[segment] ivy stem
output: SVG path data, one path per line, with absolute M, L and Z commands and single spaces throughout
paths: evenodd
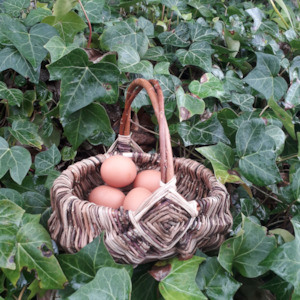
M 161 21 L 165 20 L 164 19 L 165 5 L 163 5 L 162 10 L 162 12 Z
M 269 0 L 271 4 L 272 5 L 274 10 L 280 18 L 286 27 L 288 28 L 290 27 L 284 19 L 283 17 L 277 8 L 274 2 L 272 1 L 274 0 Z
M 265 106 L 264 108 L 259 115 L 259 117 L 261 117 L 265 111 L 269 108 L 269 105 Z
M 87 48 L 90 48 L 92 37 L 92 28 L 91 23 L 89 19 L 85 9 L 84 8 L 82 3 L 81 0 L 78 0 L 78 4 L 79 3 L 84 14 L 86 18 L 89 28 L 89 36 L 88 41 Z
M 168 32 L 171 28 L 171 22 L 173 15 L 173 11 L 171 11 L 170 20 L 169 18 L 168 27 Z
M 277 202 L 283 203 L 282 202 L 282 201 L 273 196 L 270 195 L 261 189 L 253 185 L 252 187 L 265 195 L 274 200 Z
M 285 161 L 292 158 L 298 157 L 298 153 L 295 153 L 295 154 L 281 158 L 279 159 L 277 163 L 279 163 L 283 161 Z
M 18 300 L 22 300 L 22 298 L 26 290 L 27 286 L 25 285 L 22 289 L 18 297 Z

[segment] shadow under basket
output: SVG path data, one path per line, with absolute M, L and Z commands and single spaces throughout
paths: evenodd
M 232 218 L 229 208 L 230 204 L 229 195 L 224 185 L 219 183 L 211 171 L 201 164 L 191 159 L 179 158 L 173 158 L 172 154 L 168 127 L 165 118 L 162 92 L 157 81 L 153 80 L 136 79 L 128 88 L 124 111 L 121 121 L 120 134 L 116 141 L 106 154 L 94 156 L 71 165 L 56 179 L 51 190 L 51 203 L 53 212 L 48 222 L 51 236 L 67 253 L 75 253 L 89 243 L 102 232 L 105 231 L 105 243 L 110 253 L 116 261 L 135 265 L 157 260 L 164 259 L 178 255 L 183 259 L 190 258 L 199 247 L 203 252 L 218 248 L 225 238 L 232 225 Z M 123 155 L 133 160 L 139 171 L 153 169 L 161 171 L 162 177 L 161 187 L 156 191 L 134 211 L 104 207 L 88 202 L 88 196 L 92 189 L 104 183 L 100 174 L 101 164 L 111 155 Z M 146 89 L 150 97 L 159 124 L 160 146 L 161 155 L 144 153 L 131 138 L 130 131 L 130 104 L 142 88 Z

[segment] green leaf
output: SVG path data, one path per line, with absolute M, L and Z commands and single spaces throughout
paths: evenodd
M 32 27 L 28 33 L 25 26 L 16 20 L 13 19 L 6 15 L 1 15 L 0 20 L 0 26 L 1 30 L 5 33 L 5 35 L 13 44 L 18 50 L 22 56 L 26 58 L 31 64 L 34 69 L 37 69 L 47 54 L 47 50 L 42 47 L 54 36 L 57 35 L 57 31 L 52 27 L 46 24 L 38 24 Z
M 13 180 L 20 185 L 21 185 L 23 180 L 28 172 L 31 165 L 31 156 L 30 152 L 26 149 L 22 147 L 18 146 L 15 146 L 11 148 L 10 153 L 10 158 L 9 162 L 10 170 L 10 174 Z
M 199 289 L 195 281 L 196 275 L 198 270 L 198 266 L 206 259 L 204 258 L 195 256 L 191 258 L 192 259 L 181 261 L 177 258 L 173 258 L 170 262 L 171 266 L 171 270 L 169 274 L 165 278 L 160 281 L 159 286 L 160 293 L 161 293 L 165 300 L 194 300 L 207 299 L 202 293 Z
M 131 297 L 131 288 L 132 290 L 131 281 L 128 272 L 124 269 L 118 269 L 110 267 L 104 267 L 99 270 L 93 280 L 77 290 L 76 292 L 66 299 L 68 300 L 97 299 L 103 299 L 112 300 L 116 299 L 125 300 L 129 300 Z
M 105 21 L 105 17 L 103 15 L 103 9 L 105 4 L 105 0 L 81 0 L 82 4 L 91 23 L 97 24 L 106 22 Z M 85 18 L 85 16 L 79 4 L 77 4 L 77 6 L 80 17 Z
M 117 100 L 118 94 L 118 87 L 119 71 L 117 67 L 110 63 L 100 63 L 94 64 L 88 60 L 88 57 L 85 51 L 81 49 L 75 49 L 64 57 L 48 66 L 49 71 L 51 75 L 51 80 L 56 80 L 61 79 L 61 87 L 60 110 L 62 116 L 70 115 L 72 113 L 88 105 L 94 101 L 100 101 L 108 103 L 113 103 Z
M 144 32 L 147 36 L 152 37 L 154 36 L 154 24 L 149 20 L 141 16 L 138 20 L 138 25 Z
M 148 272 L 146 273 L 145 273 L 137 279 L 137 280 L 133 282 L 132 299 L 133 300 L 142 300 L 140 299 L 147 300 L 157 300 L 158 287 L 158 283 Z
M 13 106 L 14 105 L 20 106 L 20 105 L 22 102 L 23 98 L 23 94 L 21 91 L 21 90 L 10 88 L 12 89 L 7 88 L 6 84 L 4 82 L 0 81 L 0 98 L 5 99 L 7 100 L 9 105 Z
M 72 11 L 64 15 L 54 16 L 50 16 L 43 19 L 42 22 L 48 24 L 52 26 L 56 29 L 60 36 L 65 42 L 66 43 L 72 43 L 76 34 L 84 30 L 87 26 L 81 17 L 80 17 L 74 12 Z
M 218 257 L 218 260 L 225 270 L 231 273 L 233 268 L 237 270 L 242 276 L 249 278 L 253 278 L 264 274 L 269 268 L 265 266 L 261 266 L 260 263 L 275 249 L 276 243 L 274 236 L 268 236 L 266 233 L 266 228 L 252 222 L 250 218 L 244 217 L 242 224 L 242 231 L 236 236 L 225 241 L 221 246 Z
M 227 182 L 238 182 L 242 180 L 236 175 L 230 174 L 229 170 L 230 171 L 233 166 L 235 162 L 235 156 L 232 148 L 226 145 L 220 142 L 216 145 L 198 148 L 195 149 L 208 159 L 212 164 L 216 178 L 222 183 L 224 184 Z
M 218 34 L 215 30 L 214 30 L 208 27 L 203 26 L 203 25 L 196 22 L 197 23 L 190 23 L 188 24 L 189 28 L 190 37 L 193 42 L 203 41 L 210 42 L 219 35 Z
M 52 15 L 52 13 L 50 9 L 46 9 L 37 7 L 37 8 L 31 10 L 24 21 L 25 26 L 30 27 L 31 27 L 38 23 L 42 23 L 41 22 L 44 18 Z
M 285 98 L 285 102 L 289 104 L 289 105 L 296 106 L 300 104 L 300 81 L 298 80 L 297 80 L 290 86 L 288 90 Z
M 288 231 L 284 229 L 280 228 L 275 228 L 277 229 L 269 230 L 270 235 L 271 234 L 273 234 L 281 236 L 285 243 L 288 242 L 290 242 L 294 240 L 294 236 Z
M 177 26 L 175 30 L 169 31 L 164 32 L 159 34 L 158 37 L 160 41 L 163 45 L 169 45 L 177 47 L 187 47 L 191 44 L 188 40 L 189 37 L 188 28 L 187 24 L 183 23 L 182 23 Z
M 13 17 L 19 17 L 21 13 L 22 10 L 26 10 L 30 5 L 30 0 L 4 0 L 0 2 L 0 9 L 2 5 L 5 12 Z
M 29 121 L 22 119 L 17 120 L 13 121 L 12 126 L 9 130 L 12 135 L 22 144 L 28 145 L 36 147 L 40 149 L 43 143 L 39 135 L 38 134 L 38 126 L 35 124 Z
M 12 69 L 19 73 L 21 75 L 26 78 L 29 78 L 32 83 L 38 83 L 39 77 L 39 71 L 35 71 L 31 65 L 25 58 L 16 48 L 12 47 L 6 47 L 0 51 L 0 72 L 1 72 L 8 69 Z
M 146 52 L 148 48 L 148 43 L 149 41 L 145 33 L 137 27 L 135 20 L 131 18 L 126 21 L 119 22 L 105 29 L 103 33 L 100 38 L 100 43 L 101 47 L 105 50 L 113 50 L 114 47 L 123 46 L 130 46 L 137 51 L 140 56 L 143 56 Z
M 236 138 L 237 154 L 240 158 L 239 162 L 239 166 L 244 176 L 256 185 L 263 186 L 272 184 L 281 180 L 280 174 L 275 161 L 276 157 L 274 149 L 275 147 L 275 142 L 270 136 L 265 133 L 265 126 L 263 121 L 259 119 L 252 119 L 242 123 L 237 131 Z
M 0 268 L 15 269 L 16 265 L 14 261 L 14 257 L 16 252 L 15 246 L 16 236 L 18 230 L 18 226 L 20 225 L 22 217 L 25 211 L 14 203 L 5 199 L 0 200 L 0 233 L 1 231 L 0 240 Z
M 276 101 L 280 99 L 285 93 L 287 89 L 287 84 L 285 80 L 281 77 L 277 76 L 279 72 L 280 68 L 280 61 L 276 56 L 268 54 L 258 52 L 256 53 L 257 59 L 257 64 L 255 68 L 243 79 L 248 84 L 254 89 L 263 94 L 267 100 L 273 97 Z
M 232 277 L 229 273 L 225 271 L 219 263 L 216 257 L 207 257 L 205 262 L 199 267 L 196 279 L 196 282 L 200 290 L 204 292 L 208 296 L 210 300 L 228 300 L 233 299 L 233 297 L 241 285 L 241 284 Z
M 54 5 L 53 8 L 53 15 L 58 17 L 66 15 L 77 3 L 77 0 L 56 0 Z
M 159 47 L 153 47 L 148 49 L 146 53 L 141 57 L 144 59 L 146 59 L 154 61 L 167 62 L 173 57 L 173 54 L 169 53 L 165 53 L 164 49 L 163 48 L 158 46 Z
M 99 269 L 106 267 L 119 268 L 125 268 L 130 274 L 133 268 L 129 265 L 123 265 L 115 263 L 115 262 L 107 250 L 103 240 L 103 233 L 90 243 L 84 247 L 78 252 L 74 254 L 62 254 L 58 256 L 59 262 L 65 274 L 69 281 L 72 288 L 76 289 L 83 286 L 87 283 L 93 280 L 97 273 Z
M 214 51 L 215 50 L 212 50 L 208 42 L 204 41 L 199 41 L 201 42 L 194 42 L 189 48 L 189 50 L 180 49 L 176 51 L 176 54 L 179 60 L 183 66 L 188 65 L 193 65 L 199 67 L 207 72 L 211 71 L 212 64 L 211 55 Z
M 269 107 L 273 110 L 276 115 L 280 120 L 284 126 L 287 131 L 294 140 L 296 140 L 296 137 L 294 125 L 292 120 L 292 116 L 278 105 L 273 99 L 270 99 L 268 102 Z
M 176 96 L 178 111 L 179 109 L 180 122 L 184 120 L 186 120 L 192 117 L 193 115 L 198 114 L 203 114 L 205 108 L 205 104 L 203 100 L 188 94 L 184 93 L 183 87 L 179 87 L 176 92 Z
M 6 173 L 9 169 L 9 161 L 11 153 L 10 152 L 9 146 L 7 142 L 4 138 L 0 137 L 0 178 L 2 178 Z
M 294 199 L 299 201 L 300 199 L 300 169 L 298 169 L 294 175 L 293 173 L 292 182 L 292 192 L 293 190 Z
M 57 145 L 52 145 L 48 150 L 38 153 L 35 157 L 35 168 L 37 175 L 48 175 L 48 172 L 52 170 L 56 164 L 57 165 L 61 160 L 61 155 L 59 151 L 56 146 Z
M 234 58 L 238 53 L 240 49 L 240 44 L 241 44 L 239 40 L 234 39 L 230 32 L 225 28 L 224 33 L 224 37 L 227 47 L 227 48 L 232 52 L 228 55 Z
M 204 121 L 194 119 L 190 122 L 182 122 L 177 125 L 177 129 L 179 134 L 183 140 L 185 146 L 194 145 L 204 145 L 215 144 L 221 142 L 228 144 L 229 142 L 228 138 L 225 136 L 223 127 L 218 120 L 215 112 L 208 120 Z
M 44 46 L 49 52 L 51 56 L 51 63 L 53 63 L 69 53 L 73 50 L 79 47 L 73 44 L 67 46 L 62 38 L 58 36 L 55 36 L 51 38 Z
M 62 150 L 61 151 L 62 160 L 65 161 L 74 160 L 75 156 L 76 158 L 77 151 L 72 148 L 73 147 L 64 146 Z
M 64 130 L 65 134 L 75 150 L 80 146 L 83 141 L 90 137 L 95 136 L 100 131 L 104 140 L 101 142 L 105 143 L 109 140 L 114 137 L 114 132 L 111 127 L 109 118 L 107 114 L 105 109 L 99 104 L 94 103 L 76 112 L 69 116 L 64 118 L 63 122 Z
M 48 199 L 40 193 L 31 191 L 33 192 L 26 192 L 22 194 L 22 195 L 24 199 L 24 208 L 28 214 L 41 214 L 50 207 L 50 203 L 49 199 Z
M 205 73 L 207 74 L 202 75 L 200 81 L 195 80 L 190 83 L 189 86 L 189 90 L 194 94 L 200 97 L 201 98 L 214 97 L 220 99 L 224 94 L 224 86 L 223 82 L 216 77 L 210 73 Z
M 280 277 L 277 276 L 263 285 L 262 284 L 261 288 L 270 290 L 276 297 L 276 300 L 282 300 L 291 299 L 292 294 L 293 292 L 293 288 L 292 284 L 289 283 L 280 278 Z
M 43 226 L 35 222 L 29 222 L 20 228 L 16 236 L 16 252 L 15 256 L 16 270 L 7 272 L 5 272 L 7 276 L 12 282 L 15 285 L 20 276 L 20 272 L 23 268 L 27 268 L 28 271 L 34 270 L 37 278 L 40 282 L 40 288 L 45 289 L 61 289 L 66 282 L 66 279 L 57 260 L 54 255 L 54 251 L 51 243 L 51 239 L 47 231 L 43 227 Z
M 238 106 L 243 111 L 252 111 L 253 109 L 254 98 L 252 95 L 248 94 L 244 94 L 232 93 L 231 96 L 231 102 Z
M 285 142 L 286 138 L 286 136 L 282 129 L 280 127 L 273 125 L 268 125 L 265 129 L 265 133 L 268 135 L 274 140 L 275 144 L 275 151 L 277 155 L 280 155 L 284 149 Z
M 143 75 L 146 78 L 153 78 L 153 66 L 149 61 L 143 60 L 141 62 L 138 52 L 132 47 L 128 45 L 124 45 L 120 46 L 116 46 L 112 48 L 114 50 L 118 52 L 118 67 L 119 67 L 121 71 L 126 72 L 134 73 Z
M 24 208 L 24 200 L 21 194 L 16 191 L 17 190 L 6 188 L 1 188 L 0 191 L 0 200 L 6 199 L 9 200 L 13 202 L 19 206 L 23 208 Z
M 270 269 L 283 279 L 293 285 L 295 289 L 294 292 L 295 293 L 294 298 L 297 294 L 298 298 L 300 295 L 300 284 L 299 280 L 300 272 L 300 220 L 298 215 L 291 220 L 293 225 L 295 234 L 295 238 L 292 242 L 286 243 L 280 246 L 269 254 L 267 258 L 263 261 L 261 265 L 265 267 Z
M 154 74 L 169 75 L 170 75 L 169 67 L 170 69 L 170 63 L 168 62 L 160 62 L 156 64 L 154 68 Z

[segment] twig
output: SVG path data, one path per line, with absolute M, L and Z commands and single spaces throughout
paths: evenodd
M 278 163 L 279 163 L 286 160 L 293 158 L 298 157 L 298 153 L 295 153 L 295 154 L 288 156 L 280 158 L 277 162 Z
M 27 286 L 25 285 L 22 289 L 18 297 L 18 300 L 22 300 L 22 296 L 23 298 L 24 293 L 26 290 Z
M 165 20 L 164 19 L 165 5 L 163 5 L 162 10 L 162 12 L 161 21 Z
M 276 198 L 275 197 L 270 195 L 264 191 L 257 187 L 253 185 L 252 187 L 265 195 L 277 202 L 282 203 L 284 203 L 282 201 Z
M 173 16 L 173 12 L 172 10 L 168 24 L 168 31 L 170 31 L 171 27 L 171 21 Z
M 289 28 L 289 26 L 286 21 L 285 21 L 283 17 L 277 8 L 274 2 L 272 1 L 274 0 L 269 0 L 275 11 L 282 21 L 287 28 Z
M 265 106 L 264 108 L 259 115 L 259 117 L 261 117 L 265 111 L 269 108 L 269 105 Z
M 81 0 L 78 0 L 78 1 L 85 16 L 88 23 L 89 29 L 89 36 L 88 41 L 87 48 L 90 48 L 92 37 L 92 30 L 91 23 L 89 19 L 85 9 L 84 8 L 82 3 Z

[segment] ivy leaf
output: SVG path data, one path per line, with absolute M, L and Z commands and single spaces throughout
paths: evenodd
M 282 300 L 291 299 L 292 291 L 293 293 L 293 288 L 292 284 L 289 283 L 280 278 L 280 277 L 277 276 L 263 285 L 262 284 L 261 288 L 270 290 L 276 296 L 276 300 Z
M 82 0 L 82 4 L 91 23 L 97 24 L 102 23 L 105 21 L 103 14 L 103 9 L 105 4 L 105 0 Z M 77 3 L 78 10 L 80 17 L 85 18 L 85 16 L 80 6 Z
M 189 28 L 190 37 L 193 42 L 203 41 L 210 42 L 219 35 L 218 34 L 215 30 L 214 30 L 208 27 L 203 26 L 203 25 L 196 22 L 197 23 L 190 23 L 188 24 Z
M 298 169 L 294 175 L 293 173 L 292 182 L 292 187 L 293 195 L 295 200 L 299 200 L 300 198 L 300 169 Z
M 56 0 L 53 7 L 53 15 L 58 17 L 66 15 L 77 3 L 77 0 Z
M 0 81 L 0 98 L 5 99 L 7 99 L 9 105 L 13 106 L 14 105 L 20 106 L 22 102 L 23 98 L 23 94 L 21 90 L 17 89 L 12 89 L 14 88 L 9 89 L 4 82 Z
M 120 268 L 125 268 L 130 274 L 132 271 L 132 267 L 129 265 L 125 265 L 117 264 L 108 252 L 106 247 L 104 243 L 103 234 L 102 234 L 89 243 L 78 252 L 74 254 L 62 254 L 58 256 L 59 262 L 70 283 L 71 287 L 75 289 L 83 286 L 87 283 L 93 280 L 98 270 L 105 267 Z
M 140 56 L 143 56 L 146 52 L 148 48 L 148 43 L 149 41 L 145 33 L 137 27 L 135 20 L 131 18 L 126 21 L 120 22 L 113 25 L 104 30 L 104 31 L 100 38 L 100 43 L 101 47 L 105 50 L 113 50 L 114 47 L 123 46 L 130 46 L 137 51 Z
M 241 285 L 241 284 L 232 277 L 229 273 L 225 271 L 219 263 L 216 257 L 207 257 L 205 262 L 200 265 L 196 278 L 196 282 L 200 290 L 204 292 L 208 296 L 210 300 L 227 300 L 225 299 L 231 300 Z
M 300 81 L 298 78 L 289 88 L 286 95 L 285 100 L 285 102 L 293 106 L 296 106 L 300 104 Z
M 225 241 L 221 246 L 218 257 L 219 262 L 225 270 L 231 273 L 233 268 L 237 270 L 242 276 L 249 278 L 253 278 L 264 274 L 269 268 L 265 266 L 261 266 L 260 263 L 275 249 L 276 241 L 274 236 L 268 236 L 266 233 L 266 228 L 252 222 L 250 218 L 243 217 L 242 230 L 238 235 Z
M 47 51 L 43 47 L 48 41 L 53 36 L 57 35 L 57 31 L 52 27 L 46 24 L 38 24 L 32 27 L 28 33 L 25 26 L 16 20 L 11 18 L 6 15 L 2 15 L 0 19 L 0 27 L 4 34 L 13 44 L 17 48 L 21 55 L 25 57 L 31 64 L 34 69 L 37 69 L 47 54 Z
M 20 119 L 13 121 L 12 126 L 9 130 L 12 135 L 21 143 L 27 145 L 33 146 L 39 148 L 40 150 L 43 143 L 39 135 L 38 134 L 38 126 L 35 124 L 29 121 L 23 119 Z
M 192 81 L 189 85 L 189 90 L 194 94 L 200 97 L 201 98 L 214 97 L 219 99 L 223 97 L 224 95 L 224 83 L 212 74 L 211 73 L 207 73 L 201 76 L 200 82 L 196 80 Z
M 158 286 L 158 282 L 147 272 L 140 276 L 137 280 L 133 282 L 132 299 L 133 300 L 141 300 L 139 299 L 148 300 L 157 300 Z
M 39 71 L 34 71 L 32 66 L 31 65 L 25 58 L 16 48 L 12 47 L 6 47 L 0 51 L 0 72 L 1 72 L 8 69 L 12 69 L 19 73 L 21 75 L 26 78 L 29 78 L 32 83 L 38 83 L 39 77 Z
M 84 286 L 80 288 L 73 294 L 65 299 L 69 300 L 96 299 L 103 299 L 112 300 L 116 299 L 129 300 L 131 297 L 131 289 L 132 291 L 131 281 L 128 272 L 124 269 L 118 269 L 110 267 L 105 267 L 100 269 L 99 269 L 95 277 L 92 281 L 88 283 Z
M 22 194 L 24 201 L 24 208 L 26 211 L 26 213 L 33 214 L 41 214 L 45 211 L 50 207 L 50 201 L 46 197 L 41 194 L 37 192 L 29 191 L 31 192 L 26 192 Z
M 0 191 L 0 200 L 6 199 L 11 201 L 13 202 L 22 208 L 24 208 L 24 200 L 21 194 L 15 190 L 13 189 L 5 188 L 1 188 Z
M 231 102 L 238 106 L 243 111 L 252 111 L 253 109 L 254 98 L 252 95 L 248 94 L 244 94 L 232 93 L 231 96 Z
M 37 175 L 48 175 L 49 171 L 51 171 L 54 167 L 56 165 L 61 161 L 61 155 L 55 144 L 53 144 L 48 150 L 38 153 L 35 157 L 35 168 Z
M 202 293 L 199 289 L 195 281 L 196 276 L 199 264 L 200 264 L 206 259 L 204 258 L 195 256 L 190 259 L 183 261 L 178 260 L 178 258 L 173 258 L 170 262 L 171 266 L 171 270 L 167 276 L 160 281 L 159 286 L 160 293 L 161 293 L 165 300 L 194 300 L 207 299 Z
M 45 49 L 47 49 L 49 52 L 51 56 L 51 63 L 53 63 L 69 53 L 73 50 L 79 47 L 73 44 L 67 46 L 62 38 L 58 36 L 54 36 L 44 45 Z
M 4 9 L 5 13 L 6 13 L 13 17 L 19 17 L 22 10 L 26 10 L 30 5 L 30 0 L 4 0 L 0 2 L 0 7 L 2 6 Z
M 265 133 L 271 137 L 274 140 L 275 144 L 275 151 L 277 155 L 277 156 L 281 154 L 284 149 L 285 142 L 286 138 L 286 136 L 284 132 L 280 127 L 273 125 L 268 125 L 265 129 Z
M 65 134 L 75 150 L 80 146 L 82 142 L 88 138 L 95 136 L 100 131 L 103 138 L 102 143 L 107 144 L 114 136 L 114 132 L 110 125 L 110 121 L 105 109 L 99 104 L 94 103 L 64 118 L 63 122 L 64 130 Z
M 0 137 L 0 178 L 4 176 L 6 172 L 10 169 L 10 174 L 13 180 L 19 184 L 21 184 L 29 169 L 31 164 L 31 156 L 28 150 L 24 148 L 19 146 L 15 146 L 10 149 L 8 144 L 4 138 Z
M 169 75 L 170 75 L 169 69 L 170 67 L 170 63 L 168 62 L 159 62 L 155 65 L 154 70 L 154 74 Z
M 176 54 L 179 60 L 183 66 L 188 65 L 193 65 L 201 68 L 207 72 L 211 71 L 212 64 L 211 55 L 214 51 L 214 49 L 213 51 L 208 43 L 209 42 L 201 41 L 199 42 L 194 42 L 189 48 L 189 50 L 180 49 L 176 51 Z
M 79 15 L 72 11 L 64 15 L 54 16 L 50 16 L 43 19 L 42 22 L 50 25 L 56 29 L 60 36 L 65 42 L 66 43 L 72 43 L 76 34 L 84 30 L 87 26 L 81 17 L 77 16 Z
M 196 150 L 208 159 L 212 164 L 216 178 L 222 183 L 224 184 L 227 182 L 239 182 L 242 180 L 236 175 L 230 174 L 229 172 L 233 166 L 235 162 L 235 156 L 232 148 L 226 145 L 220 142 L 216 145 L 204 147 L 196 148 Z
M 62 116 L 70 115 L 72 113 L 88 105 L 94 101 L 100 101 L 108 103 L 113 103 L 117 100 L 118 92 L 118 87 L 119 71 L 117 67 L 110 63 L 100 63 L 94 64 L 88 60 L 88 57 L 86 53 L 83 49 L 75 49 L 59 60 L 49 65 L 48 68 L 51 76 L 51 80 L 57 80 L 61 79 L 61 87 L 60 110 Z
M 198 114 L 203 114 L 205 106 L 205 104 L 203 100 L 184 93 L 183 87 L 179 87 L 176 92 L 177 107 L 178 107 L 180 118 L 180 122 L 184 120 L 186 120 L 192 117 L 193 115 Z
M 256 185 L 263 186 L 272 184 L 281 180 L 280 174 L 275 162 L 276 156 L 274 149 L 275 147 L 275 142 L 270 136 L 265 133 L 265 126 L 263 121 L 259 119 L 252 119 L 242 123 L 237 131 L 236 138 L 237 154 L 240 158 L 239 162 L 239 166 L 244 176 Z
M 8 269 L 15 269 L 16 265 L 14 261 L 14 257 L 16 252 L 15 245 L 17 231 L 22 219 L 22 217 L 25 211 L 14 203 L 6 199 L 0 199 L 0 229 L 1 233 L 0 244 L 0 267 Z
M 285 80 L 281 77 L 277 76 L 279 72 L 280 68 L 280 61 L 276 56 L 268 54 L 258 52 L 256 53 L 257 59 L 257 64 L 255 68 L 243 79 L 248 84 L 254 89 L 263 94 L 267 100 L 273 97 L 276 101 L 280 99 L 285 93 L 287 89 L 287 84 Z
M 51 239 L 48 233 L 43 226 L 33 221 L 21 226 L 16 235 L 16 252 L 15 256 L 16 270 L 12 271 L 5 271 L 6 276 L 7 276 L 15 286 L 20 277 L 20 273 L 23 268 L 27 268 L 28 271 L 34 270 L 37 278 L 40 282 L 40 288 L 45 289 L 61 289 L 66 282 L 66 279 L 57 260 L 54 255 L 54 251 L 52 247 Z
M 9 162 L 10 170 L 10 174 L 13 180 L 20 185 L 21 185 L 23 180 L 28 172 L 31 165 L 31 157 L 30 152 L 26 149 L 22 147 L 18 146 L 15 146 L 11 148 L 10 153 L 10 158 Z
M 111 48 L 114 50 L 118 52 L 118 67 L 119 67 L 121 71 L 126 72 L 134 73 L 143 75 L 146 78 L 153 78 L 153 66 L 149 61 L 143 60 L 141 62 L 138 52 L 132 47 L 128 45 L 121 45 L 123 46 L 118 46 Z
M 204 121 L 194 119 L 188 122 L 182 122 L 177 125 L 177 129 L 179 134 L 183 140 L 185 146 L 194 145 L 204 145 L 215 144 L 219 142 L 223 142 L 224 143 L 229 144 L 230 142 L 224 133 L 224 130 L 217 118 L 217 115 L 214 113 L 208 120 Z
M 294 299 L 297 299 L 296 296 L 300 297 L 300 284 L 299 280 L 300 272 L 300 219 L 298 215 L 291 220 L 293 225 L 295 234 L 295 238 L 292 242 L 286 243 L 280 246 L 269 254 L 266 258 L 261 265 L 265 267 L 270 269 L 283 279 L 293 285 L 295 289 L 294 292 Z
M 164 32 L 159 34 L 158 37 L 161 43 L 165 45 L 169 45 L 177 47 L 187 47 L 191 44 L 188 40 L 189 37 L 188 28 L 187 24 L 183 23 L 182 23 L 177 26 L 175 30 L 169 31 Z
M 173 55 L 174 54 L 166 53 L 162 47 L 156 46 L 158 47 L 153 47 L 148 49 L 146 53 L 142 56 L 143 59 L 147 59 L 149 60 L 163 62 L 167 62 L 172 59 Z
M 40 8 L 41 7 L 36 7 L 36 8 L 31 10 L 24 21 L 25 26 L 30 27 L 34 26 L 36 24 L 41 22 L 44 18 L 52 15 L 52 13 L 50 9 Z

